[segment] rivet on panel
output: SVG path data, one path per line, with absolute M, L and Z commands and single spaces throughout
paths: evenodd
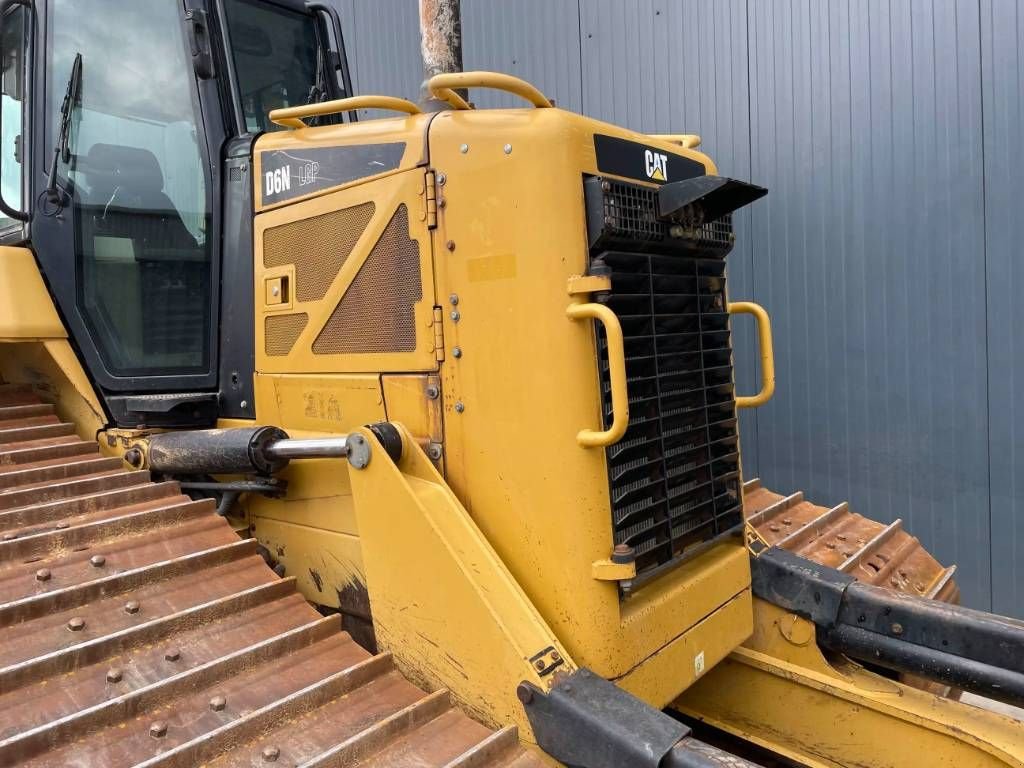
M 439 387 L 436 385 L 428 385 L 426 388 L 425 393 L 428 399 L 435 400 L 439 397 L 440 393 Z
M 46 568 L 43 568 L 36 571 L 35 576 L 36 580 L 42 582 L 50 580 L 52 574 L 50 570 Z
M 459 303 L 459 299 L 458 295 L 453 293 L 449 297 L 449 301 L 453 306 L 457 306 Z
M 545 668 L 545 664 L 543 660 L 538 659 L 534 664 L 535 668 L 539 671 L 543 671 Z
M 464 154 L 468 153 L 469 149 L 469 145 L 467 144 L 464 144 L 460 145 L 460 153 Z
M 512 145 L 510 144 L 505 144 L 503 148 L 504 154 L 508 155 L 512 153 Z
M 68 621 L 67 626 L 69 630 L 74 631 L 78 631 L 82 630 L 85 626 L 85 620 L 80 617 L 73 617 Z
M 106 674 L 106 678 L 107 682 L 112 683 L 116 683 L 122 681 L 122 673 L 121 669 L 115 667 L 108 670 Z
M 226 705 L 226 697 L 218 695 L 210 699 L 209 704 L 210 709 L 214 711 L 221 711 L 225 709 Z
M 436 178 L 438 184 L 443 186 L 446 182 L 446 176 L 442 171 L 441 173 L 437 173 Z
M 165 736 L 167 732 L 167 723 L 164 721 L 156 721 L 150 725 L 150 735 L 155 738 L 161 738 Z
M 134 614 L 139 611 L 140 605 L 137 601 L 132 600 L 127 602 L 124 607 L 125 612 L 129 614 Z
M 460 347 L 455 346 L 452 351 L 453 356 L 457 359 L 462 357 L 463 353 Z
M 263 748 L 262 753 L 262 757 L 265 762 L 276 762 L 280 755 L 280 751 L 278 747 L 274 746 L 268 746 Z
M 452 321 L 458 323 L 461 318 L 461 313 L 457 311 L 453 311 L 449 314 Z
M 443 454 L 443 450 L 441 444 L 437 443 L 430 443 L 427 448 L 427 455 L 432 461 L 436 461 L 440 460 Z
M 455 402 L 455 411 L 460 414 L 464 412 L 465 406 L 461 401 Z
M 452 240 L 448 240 L 446 243 L 446 247 L 448 251 L 454 251 L 456 248 L 456 243 Z
M 95 567 L 102 567 L 105 563 L 105 556 L 98 554 L 90 557 L 90 563 Z

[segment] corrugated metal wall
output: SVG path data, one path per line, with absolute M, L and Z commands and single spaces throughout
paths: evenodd
M 1019 262 L 1024 231 L 1020 185 L 1024 175 L 1024 0 L 509 0 L 463 0 L 466 67 L 497 69 L 526 77 L 566 107 L 647 132 L 698 132 L 723 173 L 765 184 L 772 192 L 739 218 L 739 246 L 730 259 L 731 295 L 760 301 L 773 316 L 779 387 L 774 402 L 743 418 L 744 471 L 785 492 L 803 488 L 818 502 L 831 505 L 847 498 L 863 513 L 887 522 L 898 517 L 944 561 L 958 563 L 966 603 L 1024 617 L 1024 490 L 1024 407 L 1016 408 L 1017 382 L 1024 382 L 1024 268 Z M 415 97 L 420 82 L 416 0 L 338 1 L 344 15 L 357 90 Z M 752 330 L 741 326 L 737 334 L 740 387 L 749 392 L 757 385 Z M 473 97 L 482 107 L 511 103 L 479 94 Z

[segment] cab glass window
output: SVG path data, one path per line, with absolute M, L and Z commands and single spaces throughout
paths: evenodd
M 72 106 L 67 148 L 58 169 L 58 179 L 72 200 L 75 237 L 75 264 L 79 306 L 108 369 L 115 376 L 204 373 L 210 369 L 210 332 L 212 299 L 211 208 L 204 158 L 205 148 L 193 66 L 182 23 L 183 5 L 177 0 L 54 0 L 48 79 L 50 147 L 60 144 L 61 107 L 70 81 L 78 97 Z M 75 59 L 80 56 L 80 77 L 74 77 Z
M 289 10 L 269 3 L 250 0 L 225 0 L 224 6 L 234 68 L 247 130 L 252 133 L 280 128 L 269 121 L 268 114 L 273 109 L 321 101 L 327 98 L 327 82 L 326 65 L 318 39 L 318 26 L 313 15 Z
M 0 110 L 0 191 L 6 204 L 16 209 L 22 209 L 22 191 L 23 123 L 27 42 L 25 27 L 27 9 L 23 6 L 16 6 L 3 20 L 0 48 L 2 52 L 2 74 L 0 80 L 2 86 Z M 18 222 L 0 213 L 0 231 L 19 226 Z

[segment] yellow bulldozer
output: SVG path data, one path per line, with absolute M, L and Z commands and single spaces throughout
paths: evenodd
M 726 263 L 735 241 L 731 215 L 767 190 L 720 175 L 695 135 L 647 136 L 557 108 L 539 89 L 510 75 L 445 71 L 425 81 L 425 102 L 352 94 L 340 19 L 330 5 L 278 0 L 3 0 L 0 4 L 0 211 L 0 766 L 548 766 L 670 768 L 709 766 L 1024 766 L 1022 722 L 957 700 L 964 690 L 1018 705 L 1024 698 L 1024 624 L 958 606 L 953 568 L 942 568 L 903 528 L 770 491 L 742 474 L 736 409 L 761 405 L 774 390 L 769 317 L 758 305 L 728 300 Z M 735 314 L 752 314 L 761 329 L 761 392 L 736 394 L 730 327 Z M 497 89 L 523 106 L 477 110 L 469 97 L 475 88 Z

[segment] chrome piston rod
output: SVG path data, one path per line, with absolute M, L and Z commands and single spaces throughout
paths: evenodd
M 282 460 L 324 458 L 343 458 L 348 456 L 350 452 L 350 444 L 348 436 L 340 437 L 300 439 L 281 439 L 270 443 L 263 449 L 267 456 L 275 460 Z

